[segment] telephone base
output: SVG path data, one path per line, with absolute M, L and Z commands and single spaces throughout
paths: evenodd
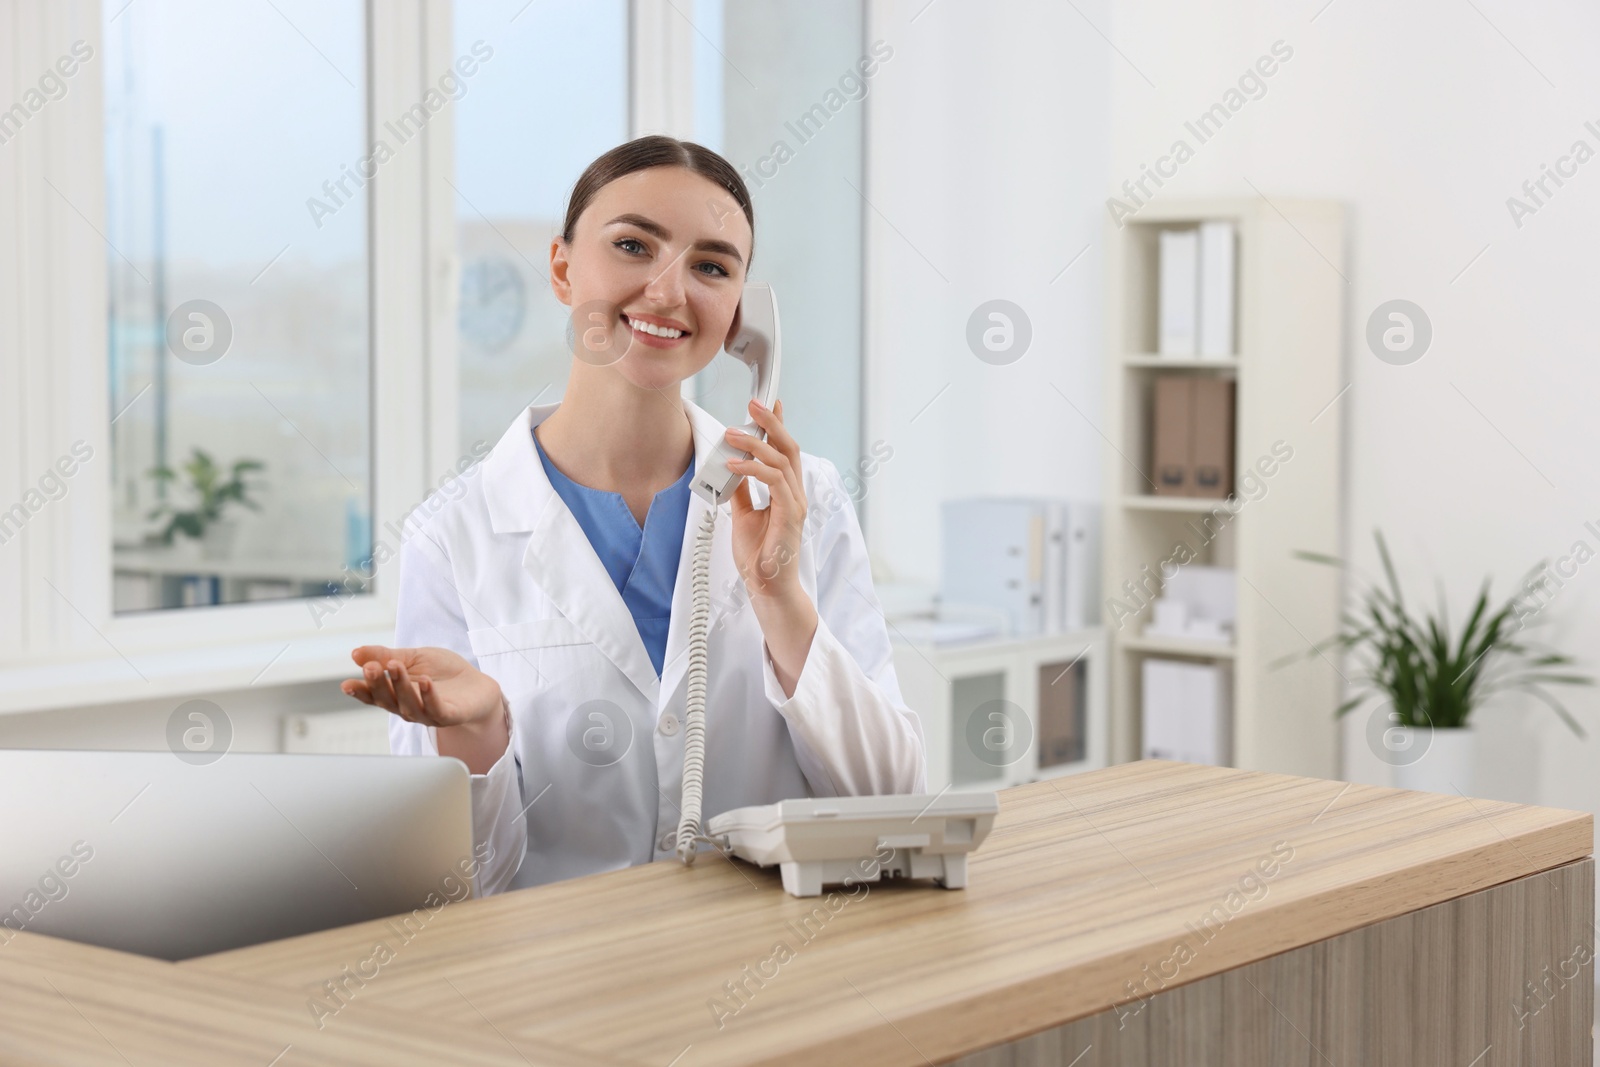
M 967 854 L 928 855 L 916 850 L 898 849 L 892 860 L 879 864 L 875 858 L 805 862 L 793 861 L 779 863 L 784 889 L 795 897 L 820 896 L 825 885 L 842 884 L 848 888 L 861 883 L 876 883 L 889 878 L 933 878 L 939 886 L 949 889 L 966 888 Z
M 998 794 L 889 795 L 797 799 L 731 810 L 710 819 L 707 829 L 732 855 L 762 867 L 779 866 L 785 891 L 796 897 L 820 896 L 825 886 L 880 882 L 889 879 L 931 879 L 948 890 L 967 887 L 967 856 L 984 841 L 998 812 Z

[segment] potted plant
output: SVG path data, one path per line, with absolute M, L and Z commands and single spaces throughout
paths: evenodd
M 1355 670 L 1348 678 L 1354 693 L 1336 709 L 1336 717 L 1369 705 L 1367 739 L 1371 750 L 1391 766 L 1393 784 L 1399 788 L 1468 795 L 1474 790 L 1475 734 L 1472 713 L 1496 694 L 1521 691 L 1549 707 L 1582 739 L 1584 730 L 1546 686 L 1594 684 L 1591 677 L 1564 669 L 1575 663 L 1570 657 L 1524 639 L 1523 630 L 1533 610 L 1520 605 L 1516 596 L 1491 609 L 1487 578 L 1459 634 L 1453 635 L 1442 591 L 1437 612 L 1419 612 L 1406 602 L 1382 534 L 1374 534 L 1387 585 L 1367 582 L 1357 595 L 1355 608 L 1343 615 L 1341 631 L 1304 655 L 1316 656 L 1331 648 L 1344 651 Z M 1341 560 L 1316 553 L 1296 552 L 1298 559 L 1343 567 Z M 1524 580 L 1523 586 L 1544 568 L 1542 562 Z M 1301 659 L 1299 653 L 1279 663 Z
M 191 459 L 181 467 L 187 478 L 187 487 L 199 501 L 192 509 L 177 509 L 168 501 L 149 511 L 148 518 L 153 520 L 165 517 L 169 520 L 157 536 L 160 544 L 171 545 L 178 532 L 201 543 L 204 559 L 224 559 L 230 554 L 237 531 L 236 523 L 223 517 L 224 506 L 234 502 L 259 512 L 260 507 L 247 495 L 253 487 L 243 479 L 246 474 L 265 469 L 262 462 L 247 459 L 236 461 L 225 480 L 223 471 L 203 449 L 194 446 Z M 169 485 L 179 480 L 179 473 L 164 465 L 151 469 L 150 474 L 158 483 Z

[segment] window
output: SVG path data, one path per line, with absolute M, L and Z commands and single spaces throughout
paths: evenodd
M 473 455 L 479 443 L 493 446 L 519 412 L 532 403 L 554 403 L 562 397 L 572 357 L 567 341 L 568 310 L 551 292 L 548 280 L 549 245 L 560 232 L 570 188 L 589 161 L 629 137 L 628 4 L 620 0 L 574 4 L 527 4 L 526 0 L 475 0 L 454 5 L 455 52 L 492 51 L 472 80 L 470 91 L 456 103 L 455 190 L 460 276 L 458 322 L 461 452 Z
M 750 4 L 719 0 L 699 0 L 694 7 L 695 139 L 722 154 L 738 168 L 750 190 L 757 220 L 751 280 L 771 282 L 779 304 L 784 356 L 780 379 L 786 422 L 805 451 L 831 459 L 849 481 L 861 458 L 861 361 L 863 261 L 864 109 L 871 78 L 862 76 L 860 62 L 873 59 L 864 40 L 862 0 L 815 0 L 805 3 Z M 724 423 L 748 422 L 749 372 L 724 353 L 696 378 L 691 396 Z
M 114 611 L 120 612 L 324 594 L 371 553 L 370 319 L 367 187 L 379 164 L 368 144 L 365 5 L 358 0 L 277 0 L 272 4 L 220 4 L 197 0 L 144 0 L 103 5 L 106 209 Z

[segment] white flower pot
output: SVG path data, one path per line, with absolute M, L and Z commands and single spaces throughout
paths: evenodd
M 202 558 L 211 561 L 222 561 L 231 558 L 238 532 L 238 523 L 231 519 L 218 519 L 209 524 L 204 530 L 200 541 Z
M 1396 747 L 1406 751 L 1406 756 L 1392 762 L 1392 784 L 1398 788 L 1444 794 L 1452 796 L 1473 796 L 1475 792 L 1476 734 L 1472 727 L 1423 729 L 1404 727 L 1394 727 L 1404 743 Z

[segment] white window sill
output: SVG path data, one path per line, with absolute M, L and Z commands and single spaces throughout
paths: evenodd
M 356 677 L 357 671 L 349 652 L 362 644 L 392 644 L 393 627 L 382 629 L 339 631 L 290 639 L 254 640 L 135 654 L 130 661 L 114 654 L 91 660 L 61 661 L 33 666 L 0 667 L 0 714 L 16 714 L 86 705 L 100 705 L 249 688 Z

